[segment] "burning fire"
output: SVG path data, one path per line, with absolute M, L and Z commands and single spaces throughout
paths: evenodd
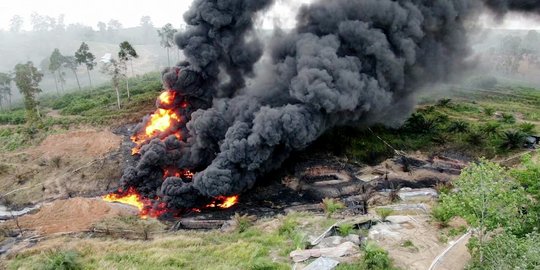
M 131 187 L 125 192 L 120 191 L 116 193 L 109 194 L 102 197 L 104 201 L 111 202 L 115 202 L 124 204 L 134 206 L 139 210 L 139 214 L 141 218 L 145 219 L 149 217 L 156 218 L 164 214 L 168 211 L 165 203 L 161 203 L 154 209 L 150 200 L 142 197 L 135 189 Z
M 159 136 L 160 139 L 164 139 L 164 136 L 174 135 L 180 140 L 182 140 L 182 134 L 171 129 L 171 127 L 176 127 L 182 120 L 181 116 L 177 113 L 177 108 L 164 109 L 159 107 L 150 117 L 145 127 L 130 138 L 136 145 L 132 150 L 133 155 L 139 154 L 141 146 L 150 140 Z M 134 187 L 130 187 L 127 191 L 120 191 L 103 196 L 103 199 L 108 202 L 116 202 L 137 207 L 140 217 L 144 219 L 151 217 L 159 217 L 168 212 L 167 204 L 163 202 L 159 202 L 159 198 L 153 200 L 143 197 Z M 217 197 L 209 204 L 203 208 L 217 208 L 226 209 L 231 207 L 238 203 L 239 195 L 227 197 L 223 196 Z M 194 174 L 186 169 L 164 168 L 164 178 L 174 176 L 192 180 Z M 160 94 L 159 99 L 160 104 L 169 106 L 174 104 L 176 97 L 176 92 L 172 91 L 166 91 Z M 187 109 L 189 105 L 185 99 L 178 105 L 182 109 Z M 195 210 L 200 212 L 200 209 L 192 209 Z M 155 205 L 153 201 L 158 201 Z
M 218 208 L 227 209 L 237 204 L 238 202 L 239 196 L 237 195 L 228 197 L 222 196 L 216 197 L 214 201 L 206 206 L 208 208 Z
M 168 105 L 172 105 L 174 101 L 175 97 L 175 92 L 171 91 L 164 91 L 159 97 L 160 102 L 163 104 Z
M 131 139 L 136 145 L 132 150 L 133 155 L 140 153 L 140 148 L 143 143 L 147 141 L 160 132 L 168 131 L 171 126 L 174 122 L 180 122 L 180 116 L 176 114 L 173 110 L 162 109 L 158 109 L 155 113 L 151 115 L 147 125 L 144 130 L 144 132 L 139 133 L 131 137 Z M 173 134 L 181 140 L 181 135 L 178 133 Z

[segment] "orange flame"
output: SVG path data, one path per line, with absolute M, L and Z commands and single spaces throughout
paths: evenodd
M 239 196 L 237 195 L 233 196 L 227 197 L 226 196 L 222 196 L 216 197 L 214 201 L 206 206 L 208 208 L 219 208 L 226 209 L 231 207 L 237 204 L 238 202 Z
M 140 194 L 138 194 L 136 190 L 133 188 L 129 188 L 127 192 L 121 194 L 115 193 L 113 193 L 103 196 L 103 200 L 109 202 L 116 202 L 124 204 L 131 205 L 137 207 L 141 212 L 144 208 L 145 204 Z
M 175 97 L 175 92 L 171 91 L 166 91 L 162 93 L 161 93 L 159 97 L 159 99 L 162 104 L 168 105 L 172 105 L 174 101 Z
M 176 114 L 173 110 L 162 109 L 158 109 L 155 113 L 151 115 L 147 125 L 144 130 L 144 133 L 140 133 L 135 135 L 130 138 L 136 145 L 132 150 L 133 155 L 140 153 L 140 146 L 146 141 L 150 139 L 157 134 L 168 130 L 174 122 L 180 122 L 180 116 Z M 177 138 L 181 139 L 181 134 L 174 134 Z
M 130 187 L 127 192 L 123 192 L 113 193 L 106 195 L 102 197 L 104 201 L 120 203 L 128 205 L 135 206 L 139 211 L 139 216 L 144 219 L 146 219 L 149 217 L 155 218 L 159 217 L 164 214 L 168 211 L 165 203 L 160 203 L 156 209 L 151 207 L 151 201 L 147 199 L 142 197 L 133 187 Z

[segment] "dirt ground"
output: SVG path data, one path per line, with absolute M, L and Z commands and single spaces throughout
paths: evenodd
M 430 217 L 426 215 L 419 215 L 415 216 L 392 216 L 387 219 L 392 222 L 378 224 L 370 230 L 370 238 L 386 250 L 388 250 L 390 256 L 401 269 L 416 270 L 424 270 L 429 269 L 434 260 L 452 244 L 452 240 L 456 240 L 459 236 L 454 239 L 450 239 L 447 243 L 441 241 L 441 232 L 436 225 L 430 222 Z M 444 256 L 433 270 L 459 270 L 464 269 L 470 257 L 466 245 L 467 241 L 458 243 L 453 249 Z M 410 244 L 405 244 L 410 241 Z
M 0 154 L 0 194 L 6 195 L 4 204 L 18 207 L 55 199 L 62 199 L 79 196 L 97 196 L 114 188 L 120 178 L 125 161 L 125 157 L 121 149 L 123 138 L 108 130 L 86 129 L 70 130 L 60 134 L 49 135 L 39 146 L 16 152 Z
M 57 157 L 73 159 L 88 158 L 98 158 L 110 152 L 119 148 L 122 138 L 107 130 L 102 131 L 92 130 L 76 130 L 67 133 L 59 134 L 55 134 L 48 137 L 37 147 L 31 150 L 30 151 L 33 157 L 38 158 L 43 158 L 47 159 Z
M 138 210 L 134 207 L 116 203 L 109 203 L 104 201 L 100 198 L 73 198 L 71 199 L 54 201 L 43 206 L 37 213 L 24 216 L 18 219 L 19 224 L 23 230 L 34 231 L 41 235 L 48 235 L 58 233 L 66 233 L 83 232 L 88 230 L 96 223 L 105 219 L 118 216 L 133 215 L 138 215 Z M 15 222 L 11 221 L 6 224 L 11 227 L 15 226 Z

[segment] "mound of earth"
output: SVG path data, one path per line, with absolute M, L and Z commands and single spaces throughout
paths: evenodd
M 126 205 L 106 202 L 99 198 L 73 198 L 65 200 L 58 200 L 43 206 L 37 213 L 21 217 L 18 221 L 22 229 L 26 230 L 35 231 L 40 234 L 49 235 L 47 234 L 62 233 L 83 232 L 91 228 L 93 224 L 106 219 L 119 216 L 134 215 L 138 215 L 138 210 L 134 207 Z M 10 221 L 8 226 L 15 226 L 14 221 Z
M 120 147 L 122 140 L 120 136 L 116 135 L 109 131 L 83 130 L 78 130 L 60 134 L 56 134 L 49 136 L 37 147 L 32 151 L 35 157 L 51 158 L 55 157 L 72 158 L 98 158 Z

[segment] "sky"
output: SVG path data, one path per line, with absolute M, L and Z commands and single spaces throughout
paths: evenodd
M 30 30 L 30 15 L 34 12 L 56 18 L 61 14 L 65 14 L 65 24 L 79 23 L 97 28 L 96 26 L 99 21 L 107 22 L 111 19 L 115 19 L 121 22 L 124 27 L 130 27 L 139 26 L 141 16 L 150 16 L 155 26 L 159 27 L 171 22 L 175 27 L 180 27 L 183 23 L 182 15 L 189 7 L 192 1 L 188 0 L 129 1 L 121 0 L 93 0 L 89 1 L 65 0 L 0 0 L 0 29 L 8 29 L 10 19 L 15 15 L 21 15 L 25 21 L 24 29 Z M 296 10 L 302 3 L 310 2 L 312 0 L 277 0 L 275 6 L 266 15 L 262 22 L 263 28 L 271 28 L 277 22 L 282 28 L 293 27 Z M 524 17 L 520 15 L 510 15 L 501 23 L 486 18 L 482 21 L 490 28 L 519 29 L 540 29 L 540 19 Z
M 190 0 L 168 0 L 146 1 L 104 0 L 78 1 L 79 0 L 0 0 L 0 29 L 9 30 L 10 19 L 15 15 L 21 15 L 25 21 L 24 29 L 31 30 L 30 19 L 30 15 L 34 12 L 56 18 L 61 14 L 65 15 L 64 23 L 67 25 L 77 23 L 79 23 L 97 28 L 97 23 L 100 21 L 107 23 L 110 19 L 115 19 L 121 22 L 124 28 L 138 26 L 140 23 L 140 18 L 147 15 L 151 17 L 153 22 L 156 27 L 160 27 L 168 23 L 172 23 L 174 27 L 179 27 L 183 22 L 183 13 L 187 11 L 192 1 Z M 263 26 L 270 29 L 277 18 L 283 26 L 292 26 L 294 23 L 294 9 L 306 2 L 311 0 L 278 0 L 276 4 L 264 19 Z

